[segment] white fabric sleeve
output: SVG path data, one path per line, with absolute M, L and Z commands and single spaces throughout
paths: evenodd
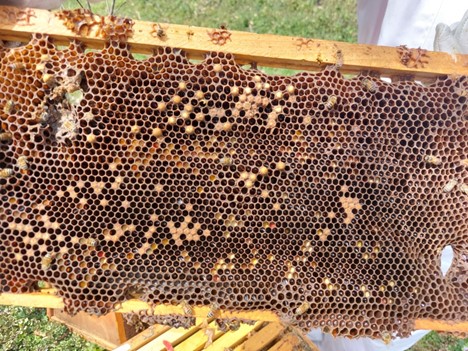
M 468 9 L 468 1 L 451 0 L 358 0 L 358 42 L 366 44 L 373 44 L 389 46 L 394 46 L 405 45 L 416 48 L 420 47 L 428 50 L 432 50 L 437 24 L 442 23 L 450 24 L 460 20 L 460 16 Z

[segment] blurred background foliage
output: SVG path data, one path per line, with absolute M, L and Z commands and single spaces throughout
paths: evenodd
M 268 33 L 353 42 L 357 42 L 356 0 L 249 0 L 173 0 L 169 1 L 117 0 L 115 8 L 118 15 L 140 20 L 208 27 L 217 27 L 221 24 L 227 25 L 229 29 L 262 33 Z M 101 14 L 106 14 L 109 7 L 105 1 L 91 6 L 94 12 Z M 76 0 L 68 0 L 65 4 L 65 8 L 77 8 Z M 81 4 L 85 5 L 85 0 L 81 0 Z

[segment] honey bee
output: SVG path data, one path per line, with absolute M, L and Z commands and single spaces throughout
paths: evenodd
M 47 270 L 49 269 L 51 265 L 53 260 L 53 256 L 51 253 L 47 253 L 42 259 L 41 262 L 41 266 L 42 270 Z
M 333 95 L 326 100 L 325 107 L 329 110 L 333 109 L 337 102 L 337 96 Z
M 455 88 L 454 92 L 461 97 L 466 97 L 464 98 L 468 97 L 468 90 L 460 88 Z
M 435 156 L 431 155 L 427 155 L 424 157 L 424 161 L 429 164 L 431 164 L 437 166 L 441 165 L 442 164 L 442 160 L 439 158 Z
M 461 191 L 466 195 L 468 195 L 468 184 L 461 184 L 459 187 L 460 191 Z
M 27 170 L 29 169 L 28 164 L 28 158 L 25 156 L 20 156 L 17 160 L 17 165 L 20 170 Z
M 8 141 L 12 140 L 12 134 L 8 132 L 2 132 L 4 133 L 0 133 L 0 141 Z
M 138 299 L 142 296 L 144 295 L 144 290 L 139 284 L 131 286 L 127 289 L 127 293 L 131 298 Z
M 46 126 L 51 116 L 50 115 L 47 111 L 41 112 L 38 118 L 36 118 L 36 122 L 41 124 L 44 128 Z
M 8 114 L 13 113 L 15 106 L 14 102 L 11 100 L 9 100 L 5 105 L 3 110 L 5 114 Z
M 163 29 L 159 23 L 157 23 L 153 25 L 153 33 L 160 39 L 164 39 L 166 36 L 165 30 Z
M 207 318 L 212 318 L 216 317 L 216 316 L 219 312 L 219 305 L 215 303 L 214 302 L 211 306 L 209 311 L 207 315 Z
M 14 172 L 13 169 L 9 168 L 5 168 L 0 170 L 0 179 L 3 179 L 8 178 L 12 176 Z
M 381 335 L 381 338 L 385 345 L 387 345 L 391 342 L 392 338 L 391 334 L 387 332 L 381 332 L 380 337 Z
M 311 305 L 307 302 L 304 302 L 296 309 L 295 314 L 297 316 L 303 315 L 305 313 L 309 310 L 310 306 Z
M 215 322 L 216 327 L 217 327 L 220 332 L 226 332 L 228 331 L 228 327 L 227 323 L 223 320 L 219 319 L 216 319 Z
M 240 321 L 236 318 L 232 320 L 229 323 L 229 329 L 232 331 L 237 331 L 240 327 Z
M 26 69 L 25 65 L 23 63 L 19 62 L 16 62 L 9 65 L 9 67 L 14 71 L 25 71 Z
M 458 181 L 457 179 L 453 179 L 449 181 L 448 181 L 446 185 L 444 186 L 442 190 L 446 193 L 451 192 L 458 183 Z
M 194 311 L 192 307 L 188 304 L 188 302 L 184 300 L 181 303 L 183 310 L 184 314 L 188 316 L 192 316 L 194 315 Z
M 42 80 L 43 82 L 48 85 L 51 85 L 55 83 L 55 77 L 53 75 L 46 73 L 44 75 L 43 73 Z
M 362 86 L 367 90 L 372 93 L 376 92 L 378 88 L 377 83 L 369 79 L 367 79 L 367 78 L 362 81 Z

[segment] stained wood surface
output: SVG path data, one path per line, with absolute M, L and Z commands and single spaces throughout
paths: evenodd
M 156 324 L 151 326 L 145 330 L 136 335 L 115 349 L 115 351 L 131 351 L 138 350 L 162 334 L 166 332 L 171 328 L 168 326 L 160 325 Z
M 69 314 L 57 310 L 53 310 L 50 317 L 51 320 L 65 324 L 75 332 L 79 334 L 89 341 L 93 342 L 107 349 L 112 349 L 125 342 L 126 338 L 123 328 L 122 316 L 120 314 L 112 313 L 99 317 L 80 312 L 74 316 L 70 316 Z
M 311 351 L 318 351 L 318 348 L 308 339 L 302 334 L 293 328 L 287 327 L 280 323 L 270 322 L 257 322 L 253 324 L 248 324 L 242 323 L 238 330 L 221 332 L 220 330 L 215 330 L 212 340 L 208 341 L 206 330 L 215 328 L 214 322 L 208 323 L 201 322 L 190 329 L 177 328 L 169 330 L 153 337 L 145 346 L 139 348 L 130 340 L 113 351 L 166 351 L 171 348 L 175 351 L 223 351 L 227 350 L 244 351 L 292 351 L 296 350 Z M 151 335 L 147 330 L 141 333 L 143 335 Z
M 453 55 L 437 52 L 427 52 L 427 63 L 422 66 L 412 67 L 412 61 L 406 67 L 403 63 L 396 47 L 389 47 L 357 44 L 308 38 L 284 36 L 236 31 L 230 31 L 229 39 L 222 43 L 211 40 L 217 29 L 162 23 L 158 24 L 136 20 L 133 27 L 134 33 L 128 40 L 133 52 L 151 53 L 156 46 L 168 46 L 182 49 L 187 52 L 190 58 L 201 59 L 205 53 L 212 51 L 222 51 L 234 54 L 237 62 L 244 64 L 254 62 L 259 65 L 304 70 L 317 70 L 327 65 L 335 64 L 341 56 L 343 65 L 341 69 L 342 73 L 355 73 L 365 70 L 378 71 L 386 75 L 413 75 L 422 79 L 444 74 L 455 75 L 468 75 L 468 55 Z M 83 42 L 90 48 L 102 48 L 104 40 L 97 24 L 85 33 L 75 33 L 66 27 L 62 20 L 49 11 L 34 9 L 18 9 L 10 7 L 0 7 L 0 39 L 7 40 L 28 41 L 33 33 L 45 33 L 55 40 L 57 44 L 67 45 L 71 39 L 77 39 Z M 163 30 L 163 35 L 157 36 L 159 27 Z

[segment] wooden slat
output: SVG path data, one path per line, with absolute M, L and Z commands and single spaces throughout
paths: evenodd
M 288 333 L 280 338 L 272 347 L 267 350 L 270 351 L 291 351 L 296 350 L 296 348 L 301 342 L 301 341 L 296 335 L 292 333 Z
M 190 337 L 201 329 L 202 323 L 200 323 L 188 329 L 182 328 L 172 328 L 167 331 L 151 341 L 139 349 L 137 351 L 161 351 L 166 350 L 163 341 L 169 342 L 173 346 L 175 346 L 184 340 Z
M 259 329 L 263 326 L 265 322 L 258 322 L 253 325 L 241 324 L 240 328 L 236 331 L 230 331 L 224 334 L 211 345 L 203 351 L 223 351 L 227 348 L 233 348 L 242 343 L 246 340 L 250 333 L 254 332 Z
M 117 331 L 118 336 L 120 341 L 119 344 L 127 340 L 130 336 L 127 336 L 126 333 L 125 326 L 125 322 L 123 317 L 121 313 L 111 313 L 114 315 Z
M 255 62 L 260 65 L 305 70 L 314 70 L 337 62 L 338 51 L 342 53 L 343 61 L 342 73 L 356 73 L 362 70 L 374 70 L 389 75 L 414 75 L 420 78 L 432 77 L 436 75 L 445 74 L 468 75 L 468 55 L 450 55 L 446 53 L 428 52 L 428 63 L 422 68 L 409 68 L 402 64 L 396 48 L 311 39 L 306 40 L 302 38 L 244 32 L 232 31 L 230 39 L 222 46 L 213 43 L 208 34 L 213 29 L 171 24 L 160 24 L 166 33 L 163 38 L 156 37 L 152 22 L 135 21 L 133 35 L 129 40 L 133 51 L 143 53 L 151 53 L 155 46 L 170 46 L 185 50 L 191 58 L 200 59 L 208 51 L 221 51 L 233 53 L 240 64 Z M 28 41 L 32 33 L 45 33 L 56 40 L 58 44 L 68 44 L 70 39 L 78 39 L 91 48 L 102 48 L 103 39 L 96 36 L 97 29 L 90 31 L 89 35 L 77 35 L 65 27 L 61 20 L 49 11 L 33 9 L 24 10 L 8 7 L 0 7 L 0 39 L 9 40 Z M 26 10 L 31 15 L 26 18 Z
M 286 328 L 283 324 L 277 323 L 269 323 L 269 324 L 256 333 L 251 337 L 247 339 L 244 343 L 239 346 L 241 350 L 258 351 L 262 350 L 269 345 L 284 332 Z
M 19 294 L 4 293 L 0 295 L 0 305 L 5 305 L 34 307 L 64 309 L 64 305 L 61 297 L 53 295 L 55 289 L 44 289 L 40 292 Z M 155 315 L 183 314 L 183 310 L 181 306 L 169 305 L 155 305 L 150 307 L 148 303 L 138 300 L 129 300 L 122 303 L 115 311 L 121 313 L 137 312 L 143 310 L 153 311 Z M 456 331 L 461 332 L 468 332 L 468 321 L 455 322 L 451 321 L 438 321 L 427 319 L 417 319 L 415 322 L 415 329 L 422 329 L 452 332 Z M 255 310 L 250 311 L 220 311 L 220 318 L 235 318 L 261 321 L 280 322 L 279 318 L 273 311 Z M 194 306 L 194 315 L 200 318 L 205 318 L 211 308 L 208 306 Z
M 196 351 L 203 350 L 205 345 L 208 340 L 208 337 L 205 332 L 207 329 L 203 328 L 187 339 L 178 344 L 174 349 L 176 351 Z M 213 341 L 220 337 L 223 333 L 217 329 L 214 321 L 209 324 L 207 328 L 212 329 L 214 333 L 212 340 Z
M 307 337 L 307 334 L 305 334 L 298 328 L 293 326 L 289 326 L 288 329 L 291 333 L 295 334 L 297 338 L 301 339 L 301 346 L 307 350 L 303 350 L 305 351 L 319 351 L 318 347 L 312 342 L 312 340 Z
M 437 321 L 438 320 L 424 319 L 415 319 L 415 330 L 430 330 L 450 332 L 468 332 L 468 322 Z M 466 318 L 466 315 L 459 317 Z
M 54 294 L 55 290 L 51 289 L 50 290 L 24 294 L 20 294 L 4 293 L 0 294 L 0 305 L 24 306 L 29 307 L 43 308 L 64 309 L 64 304 L 62 299 Z
M 95 343 L 109 350 L 114 348 L 121 344 L 123 341 L 120 336 L 115 312 L 101 317 L 89 315 L 83 312 L 80 312 L 74 316 L 72 316 L 56 310 L 50 319 L 53 321 L 65 324 L 76 333 L 82 336 L 87 340 Z
M 288 333 L 281 335 L 279 339 L 267 350 L 270 351 L 293 351 L 297 350 L 310 351 L 319 351 L 318 347 L 304 334 L 295 328 L 288 327 Z
M 152 340 L 169 330 L 170 328 L 169 326 L 161 325 L 156 324 L 156 325 L 151 326 L 140 333 L 136 335 L 115 349 L 113 351 L 134 351 L 139 349 L 148 343 Z

